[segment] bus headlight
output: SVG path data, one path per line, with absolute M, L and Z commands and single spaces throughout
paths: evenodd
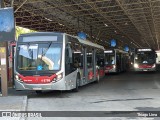
M 23 82 L 21 78 L 20 79 L 19 75 L 15 75 L 15 80 L 20 81 L 18 82 Z
M 138 64 L 134 64 L 134 67 L 137 68 L 138 68 Z
M 63 77 L 63 73 L 60 73 L 59 75 L 58 73 L 54 79 L 54 81 L 57 81 L 62 79 Z
M 154 68 L 156 67 L 156 64 L 155 64 L 151 67 Z
M 17 75 L 15 75 L 16 80 L 20 79 L 19 78 L 19 76 Z
M 116 68 L 116 65 L 113 65 L 113 68 Z

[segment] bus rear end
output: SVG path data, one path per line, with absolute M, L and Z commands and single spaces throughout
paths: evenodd
M 33 34 L 29 34 L 21 35 L 17 43 L 15 59 L 15 86 L 17 90 L 65 90 L 65 83 L 63 79 L 64 75 L 63 73 L 64 69 L 62 64 L 64 60 L 63 55 L 63 34 L 53 33 L 31 33 Z

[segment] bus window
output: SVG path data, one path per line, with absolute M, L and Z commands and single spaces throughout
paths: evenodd
M 65 67 L 66 75 L 70 74 L 74 69 L 73 65 L 73 61 L 71 60 L 73 59 L 72 56 L 73 52 L 72 54 L 72 49 L 70 44 L 72 43 L 67 43 L 65 51 Z
M 102 52 L 98 51 L 97 52 L 96 56 L 98 57 L 96 57 L 97 65 L 101 67 L 104 67 L 104 54 L 102 50 Z
M 78 43 L 72 41 L 71 44 L 71 45 L 73 52 L 73 60 L 74 68 L 83 67 L 83 57 L 82 46 Z
M 105 62 L 106 66 L 108 63 L 108 65 L 115 64 L 115 59 L 114 55 L 110 54 L 106 55 L 105 59 L 106 57 Z
M 93 59 L 92 54 L 93 53 L 89 52 L 87 54 L 87 64 L 88 68 L 91 68 L 92 67 Z
M 23 45 L 19 45 L 18 48 L 18 56 L 19 54 L 18 61 L 19 61 L 18 68 L 20 70 L 59 70 L 60 68 L 61 58 L 61 54 L 62 44 L 56 43 L 50 43 L 48 44 L 44 43 L 41 43 L 37 44 L 33 44 L 27 45 L 29 44 Z
M 55 44 L 48 46 L 44 47 L 44 45 L 42 44 L 39 45 L 38 62 L 37 60 L 38 67 L 41 67 L 42 65 L 43 70 L 59 70 L 60 68 L 61 56 L 60 52 L 61 54 L 61 44 Z

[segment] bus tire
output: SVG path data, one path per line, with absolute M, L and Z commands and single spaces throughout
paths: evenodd
M 76 80 L 76 88 L 73 89 L 74 92 L 78 92 L 79 90 L 80 80 L 80 76 L 78 72 Z
M 42 91 L 40 90 L 36 90 L 37 95 L 38 94 L 42 94 Z

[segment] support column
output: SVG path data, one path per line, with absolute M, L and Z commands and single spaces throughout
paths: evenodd
M 1 80 L 1 84 L 2 96 L 7 96 L 8 94 L 8 42 L 1 42 L 0 40 L 0 70 Z M 3 8 L 4 6 L 4 0 L 0 0 L 0 8 Z

